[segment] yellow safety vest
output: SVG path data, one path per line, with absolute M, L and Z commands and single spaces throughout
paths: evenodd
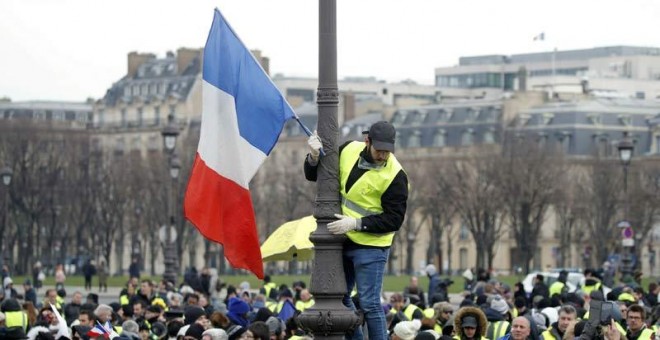
M 503 321 L 498 321 L 489 323 L 489 326 L 487 330 L 486 337 L 489 339 L 498 339 L 502 337 L 507 334 L 507 330 L 509 326 L 509 322 L 507 321 L 501 320 Z
M 549 294 L 551 298 L 554 294 L 560 295 L 565 286 L 565 284 L 559 281 L 555 281 L 549 288 Z
M 302 312 L 303 311 L 308 308 L 312 307 L 315 303 L 316 302 L 312 299 L 310 299 L 310 300 L 306 302 L 301 300 L 297 301 L 295 307 L 298 310 Z
M 272 289 L 277 289 L 277 284 L 273 283 L 274 282 L 270 282 L 266 284 L 265 284 L 263 288 L 264 288 L 265 292 L 266 299 L 270 297 L 270 293 Z
M 402 168 L 400 164 L 393 154 L 390 155 L 384 167 L 378 170 L 370 170 L 363 174 L 352 186 L 348 193 L 345 190 L 349 175 L 353 167 L 359 159 L 360 155 L 366 144 L 362 142 L 351 142 L 342 149 L 339 165 L 340 171 L 340 181 L 342 200 L 342 210 L 343 214 L 351 217 L 360 218 L 365 216 L 374 215 L 382 213 L 381 198 L 382 195 Z M 357 244 L 381 247 L 386 247 L 391 245 L 394 237 L 394 232 L 386 233 L 371 233 L 353 230 L 346 234 L 349 239 Z
M 266 308 L 268 308 L 271 312 L 275 312 L 277 307 L 278 307 L 278 303 L 275 302 L 271 300 L 267 300 L 265 304 Z
M 541 334 L 542 339 L 545 340 L 553 340 L 553 339 L 557 340 L 561 340 L 562 339 L 557 339 L 550 331 L 550 329 L 549 329 L 545 331 Z
M 20 311 L 14 311 L 12 312 L 5 312 L 5 322 L 6 328 L 15 327 L 22 327 L 23 331 L 27 331 L 28 322 L 27 320 L 27 316 L 24 312 Z
M 585 294 L 589 294 L 593 291 L 600 289 L 601 285 L 601 282 L 596 282 L 595 284 L 591 285 L 586 285 L 581 289 Z
M 654 335 L 654 331 L 648 328 L 644 328 L 643 330 L 637 339 L 638 340 L 653 340 L 655 339 Z
M 423 311 L 419 307 L 413 304 L 409 304 L 405 309 L 403 313 L 409 321 L 413 320 L 413 316 L 415 311 L 418 310 Z
M 636 300 L 634 296 L 632 294 L 624 292 L 619 295 L 617 300 L 620 301 L 636 302 Z
M 128 305 L 130 303 L 128 295 L 121 295 L 120 298 L 120 305 L 125 306 L 123 305 Z

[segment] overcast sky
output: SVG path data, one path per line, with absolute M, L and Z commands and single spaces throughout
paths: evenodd
M 317 77 L 318 55 L 318 0 L 34 0 L 0 0 L 0 97 L 9 97 L 13 100 L 59 100 L 82 101 L 89 97 L 100 98 L 112 84 L 126 74 L 126 54 L 131 51 L 155 53 L 159 57 L 180 47 L 203 47 L 211 24 L 214 7 L 218 7 L 248 48 L 261 50 L 271 61 L 271 74 L 280 73 L 289 76 Z M 432 85 L 435 67 L 456 65 L 460 56 L 488 54 L 510 54 L 544 51 L 555 47 L 561 50 L 613 45 L 660 46 L 660 0 L 349 0 L 338 0 L 338 76 L 372 76 L 389 81 L 411 80 Z M 533 36 L 545 31 L 546 42 L 533 42 Z

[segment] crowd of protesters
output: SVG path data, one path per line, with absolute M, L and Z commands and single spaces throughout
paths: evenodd
M 392 339 L 494 340 L 541 340 L 579 339 L 584 340 L 598 339 L 619 340 L 655 340 L 660 326 L 660 309 L 657 304 L 660 288 L 656 282 L 650 282 L 646 288 L 641 286 L 641 273 L 636 273 L 633 281 L 606 288 L 601 272 L 588 269 L 584 271 L 585 283 L 570 293 L 567 282 L 568 272 L 560 271 L 557 280 L 548 285 L 549 279 L 540 274 L 536 275 L 531 293 L 527 292 L 520 281 L 511 287 L 494 279 L 485 271 L 480 271 L 475 279 L 470 271 L 465 274 L 466 284 L 463 299 L 458 306 L 450 304 L 445 296 L 432 293 L 426 295 L 428 300 L 424 300 L 423 289 L 417 285 L 417 279 L 413 278 L 402 294 L 394 293 L 383 308 L 388 311 L 388 326 Z M 590 322 L 590 305 L 598 305 L 608 301 L 610 306 L 615 306 L 604 323 L 597 319 L 595 325 Z M 442 282 L 432 265 L 426 268 L 430 283 L 428 291 L 442 289 Z
M 295 316 L 314 305 L 314 300 L 304 282 L 298 281 L 289 285 L 273 282 L 267 275 L 261 287 L 251 287 L 247 281 L 235 287 L 224 284 L 212 270 L 205 268 L 199 273 L 194 268 L 187 271 L 183 283 L 176 287 L 170 281 L 130 278 L 113 303 L 99 303 L 98 294 L 77 291 L 67 294 L 64 284 L 38 292 L 29 279 L 25 280 L 20 295 L 9 275 L 4 276 L 0 320 L 0 339 L 110 339 L 125 340 L 174 339 L 180 340 L 255 339 L 311 339 L 312 335 L 299 328 Z M 660 323 L 660 309 L 657 305 L 660 288 L 655 281 L 642 288 L 640 276 L 630 283 L 606 287 L 599 271 L 584 270 L 585 283 L 572 292 L 568 291 L 567 272 L 560 272 L 558 280 L 548 285 L 550 279 L 538 274 L 530 294 L 520 282 L 511 287 L 490 277 L 487 271 L 480 271 L 473 277 L 471 270 L 464 273 L 466 283 L 461 302 L 450 303 L 447 288 L 454 283 L 441 277 L 431 264 L 426 269 L 429 280 L 429 287 L 421 287 L 417 277 L 412 277 L 409 284 L 399 292 L 382 294 L 382 307 L 386 315 L 387 329 L 392 339 L 495 340 L 558 340 L 562 339 L 655 340 Z M 589 306 L 595 301 L 612 301 L 617 308 L 612 311 L 610 324 L 594 327 L 589 321 Z M 368 340 L 367 329 L 363 325 L 363 332 Z
M 277 285 L 267 277 L 262 287 L 251 288 L 247 281 L 236 287 L 224 284 L 212 270 L 205 268 L 199 273 L 193 268 L 185 274 L 183 283 L 177 287 L 165 280 L 155 281 L 132 277 L 121 291 L 114 302 L 107 304 L 99 303 L 99 294 L 88 292 L 85 298 L 79 290 L 67 295 L 63 280 L 58 280 L 56 288 L 45 289 L 39 297 L 29 278 L 24 281 L 22 294 L 18 294 L 9 275 L 4 278 L 0 309 L 0 339 L 114 339 L 121 340 L 182 339 L 186 340 L 201 339 L 209 340 L 228 339 L 311 339 L 296 325 L 294 316 L 315 304 L 304 282 L 295 282 L 289 287 L 284 284 Z M 85 290 L 90 286 L 89 279 L 85 277 Z M 101 285 L 100 291 L 107 288 Z

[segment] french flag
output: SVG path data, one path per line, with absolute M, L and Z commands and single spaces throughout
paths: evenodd
M 233 267 L 246 269 L 254 273 L 258 278 L 264 279 L 263 266 L 254 213 L 248 184 L 275 145 L 286 121 L 294 116 L 294 112 L 257 61 L 236 35 L 217 8 L 204 51 L 203 70 L 203 107 L 200 138 L 196 156 L 185 196 L 184 207 L 186 217 L 207 239 L 223 244 L 225 256 Z
M 97 324 L 92 328 L 88 331 L 87 335 L 91 337 L 101 337 L 101 336 L 107 339 L 110 335 L 112 327 L 110 323 L 106 321 L 106 325 L 101 325 L 97 320 Z

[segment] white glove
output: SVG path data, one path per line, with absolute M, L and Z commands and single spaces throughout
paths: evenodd
M 318 135 L 316 129 L 313 134 L 308 138 L 308 142 L 307 142 L 310 149 L 310 155 L 313 160 L 316 161 L 318 160 L 322 146 L 322 142 L 319 136 Z
M 329 231 L 333 234 L 338 235 L 347 233 L 349 231 L 358 229 L 358 221 L 356 218 L 350 217 L 340 214 L 335 214 L 335 217 L 339 219 L 333 222 L 327 224 L 327 226 Z

